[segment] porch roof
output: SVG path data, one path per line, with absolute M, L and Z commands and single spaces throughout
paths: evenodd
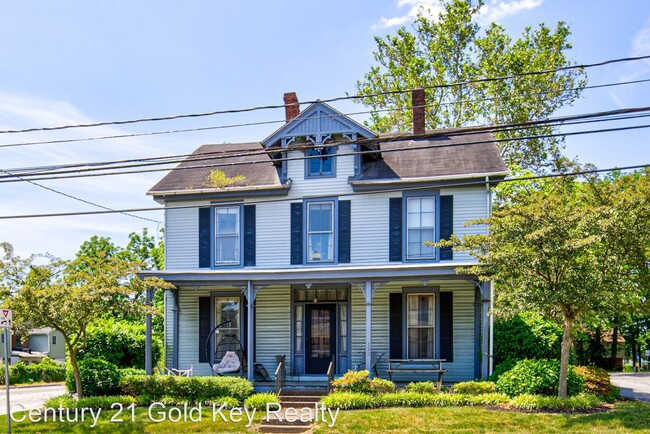
M 143 271 L 138 274 L 142 277 L 158 277 L 176 285 L 184 285 L 218 283 L 233 283 L 240 284 L 251 280 L 256 284 L 300 283 L 308 282 L 312 283 L 332 281 L 357 282 L 362 282 L 370 280 L 415 280 L 466 279 L 473 276 L 455 272 L 459 268 L 466 268 L 477 264 L 473 262 L 451 263 L 404 263 L 384 265 L 324 266 L 282 268 L 247 268 L 180 270 L 155 270 Z

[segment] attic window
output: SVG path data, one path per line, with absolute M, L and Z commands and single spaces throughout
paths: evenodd
M 314 177 L 328 177 L 335 176 L 335 148 L 330 146 L 324 146 L 320 147 L 311 148 L 306 151 L 306 156 L 309 157 L 305 159 L 306 169 L 305 178 Z

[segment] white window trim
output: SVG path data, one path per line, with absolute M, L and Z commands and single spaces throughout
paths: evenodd
M 409 238 L 410 234 L 410 230 L 416 230 L 420 231 L 425 230 L 431 230 L 433 234 L 433 238 L 432 241 L 434 241 L 436 236 L 436 215 L 437 211 L 436 206 L 436 201 L 434 196 L 415 196 L 411 197 L 406 197 L 406 212 L 406 260 L 435 259 L 436 255 L 435 249 L 432 248 L 431 255 L 429 256 L 415 255 L 411 255 L 409 248 L 410 246 Z M 432 226 L 427 226 L 409 227 L 409 203 L 413 200 L 422 200 L 425 199 L 429 199 L 433 201 L 433 222 Z M 422 213 L 420 210 L 420 226 L 422 223 Z
M 307 238 L 306 242 L 307 250 L 307 262 L 312 263 L 335 263 L 335 215 L 335 201 L 315 201 L 307 203 L 306 222 L 306 232 Z M 310 217 L 310 207 L 313 205 L 330 205 L 331 209 L 331 231 L 311 231 L 310 228 L 311 224 Z M 327 260 L 318 260 L 311 259 L 311 234 L 331 234 L 331 239 L 332 251 L 330 256 L 331 258 Z M 329 245 L 327 247 L 329 250 Z
M 214 235 L 213 262 L 214 266 L 235 265 L 240 265 L 241 263 L 242 250 L 241 246 L 242 242 L 241 235 L 242 218 L 241 205 L 236 205 L 234 206 L 222 206 L 214 208 Z M 218 222 L 217 215 L 218 211 L 225 209 L 231 209 L 236 210 L 237 216 L 236 233 L 219 234 L 218 227 Z M 236 238 L 237 241 L 235 245 L 238 252 L 237 259 L 230 261 L 218 261 L 218 244 L 217 240 L 220 238 L 222 239 L 227 238 Z

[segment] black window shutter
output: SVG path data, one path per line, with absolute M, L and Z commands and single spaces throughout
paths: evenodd
M 210 325 L 210 297 L 198 297 L 199 305 L 199 344 L 198 348 L 199 354 L 199 362 L 204 363 L 208 363 L 208 358 L 206 352 L 206 343 L 211 330 Z
M 389 198 L 389 261 L 402 261 L 402 239 L 403 235 L 402 212 L 402 198 Z
M 389 356 L 393 359 L 399 359 L 403 358 L 403 314 L 402 307 L 403 293 L 389 293 Z
M 244 212 L 244 266 L 254 266 L 256 259 L 256 209 L 255 205 L 244 205 Z
M 199 247 L 199 268 L 210 268 L 210 248 L 211 244 L 210 233 L 210 208 L 199 208 Z
M 303 263 L 303 203 L 291 203 L 291 214 L 290 218 L 291 222 L 291 265 L 298 265 Z
M 351 200 L 343 200 L 338 202 L 338 215 L 339 219 L 338 236 L 338 263 L 351 263 L 351 257 Z
M 448 362 L 453 362 L 453 292 L 440 292 L 440 358 L 444 359 Z
M 447 195 L 445 196 L 440 196 L 440 240 L 448 240 L 453 232 L 453 195 Z M 440 260 L 453 260 L 453 251 L 451 246 L 440 248 Z

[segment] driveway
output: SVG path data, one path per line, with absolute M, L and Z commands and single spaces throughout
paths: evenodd
M 17 387 L 19 388 L 10 387 L 10 402 L 13 412 L 18 410 L 17 404 L 22 405 L 24 409 L 40 408 L 46 400 L 66 393 L 65 385 L 55 385 L 24 387 Z M 0 390 L 0 415 L 6 414 L 6 393 L 3 386 Z
M 645 372 L 643 373 L 610 373 L 612 383 L 621 389 L 621 397 L 643 401 L 650 402 L 650 373 Z

